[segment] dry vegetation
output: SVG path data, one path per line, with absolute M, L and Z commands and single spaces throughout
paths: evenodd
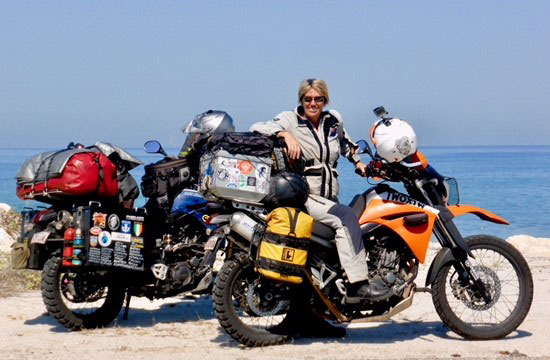
M 0 297 L 8 297 L 20 292 L 39 289 L 40 287 L 40 272 L 31 270 L 16 270 L 10 268 L 10 254 L 0 252 Z M 0 228 L 4 228 L 8 234 L 9 234 L 16 240 L 19 234 L 21 223 L 21 216 L 17 213 L 11 210 L 6 212 L 0 211 Z
M 10 209 L 11 210 L 5 211 L 0 210 L 0 228 L 2 228 L 15 239 L 19 236 L 21 224 L 22 219 L 20 214 Z
M 35 270 L 16 270 L 10 268 L 10 255 L 5 253 L 0 253 L 0 298 L 12 296 L 20 292 L 32 290 L 36 290 L 40 288 L 40 272 Z

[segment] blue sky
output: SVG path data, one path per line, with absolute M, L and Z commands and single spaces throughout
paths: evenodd
M 196 114 L 209 109 L 227 110 L 236 121 L 237 130 L 244 131 L 254 122 L 268 120 L 279 112 L 295 107 L 299 82 L 305 78 L 315 77 L 327 80 L 332 96 L 332 107 L 340 111 L 354 139 L 366 138 L 373 120 L 372 108 L 384 104 L 392 115 L 407 119 L 416 130 L 420 145 L 550 145 L 550 1 L 199 1 L 4 1 L 0 4 L 0 147 L 62 147 L 70 141 L 79 141 L 88 145 L 100 139 L 127 147 L 138 147 L 148 139 L 156 138 L 168 147 L 178 147 L 184 139 L 179 129 Z

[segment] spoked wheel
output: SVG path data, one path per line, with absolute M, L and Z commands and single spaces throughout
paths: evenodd
M 530 308 L 533 298 L 533 283 L 532 276 L 526 261 L 518 250 L 503 240 L 489 235 L 479 235 L 465 238 L 476 259 L 471 259 L 473 268 L 487 289 L 490 299 L 484 299 L 470 280 L 458 273 L 452 265 L 446 265 L 440 269 L 433 284 L 432 295 L 434 305 L 443 322 L 456 333 L 468 339 L 485 340 L 502 338 L 516 329 L 524 320 Z
M 290 290 L 286 285 L 265 280 L 255 271 L 252 263 L 245 254 L 241 254 L 231 260 L 227 260 L 219 272 L 214 285 L 213 296 L 215 313 L 222 327 L 234 339 L 247 346 L 264 346 L 281 344 L 289 340 L 288 332 L 283 329 L 291 316 L 287 316 L 290 303 Z
M 75 271 L 61 266 L 61 258 L 58 253 L 46 261 L 42 274 L 42 297 L 49 314 L 67 328 L 71 330 L 79 330 L 83 328 L 94 328 L 106 326 L 115 319 L 123 305 L 125 290 L 114 283 L 112 274 L 105 271 Z

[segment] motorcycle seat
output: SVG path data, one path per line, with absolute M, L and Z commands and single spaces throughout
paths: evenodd
M 317 221 L 318 222 L 315 222 L 312 234 L 326 240 L 330 240 L 334 239 L 336 233 L 334 229 L 329 226 Z

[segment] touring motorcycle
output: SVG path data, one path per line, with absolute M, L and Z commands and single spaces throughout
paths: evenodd
M 67 164 L 61 178 L 55 178 L 47 184 L 34 182 L 31 193 L 27 184 L 20 184 L 18 190 L 22 198 L 30 198 L 53 204 L 48 209 L 24 209 L 21 236 L 18 243 L 20 250 L 27 246 L 30 258 L 25 260 L 25 267 L 42 271 L 42 297 L 49 314 L 67 328 L 73 330 L 106 326 L 117 317 L 126 300 L 125 318 L 127 317 L 131 296 L 144 296 L 152 300 L 185 293 L 200 294 L 208 293 L 212 285 L 214 264 L 217 252 L 223 244 L 217 241 L 217 228 L 230 219 L 226 216 L 218 216 L 220 206 L 209 202 L 196 190 L 200 153 L 190 148 L 189 139 L 207 138 L 218 132 L 233 131 L 231 118 L 225 113 L 211 111 L 200 115 L 190 123 L 195 128 L 190 133 L 186 127 L 188 138 L 182 149 L 187 152 L 178 157 L 168 156 L 158 141 L 149 141 L 144 146 L 146 152 L 163 154 L 163 159 L 147 166 L 141 184 L 142 193 L 148 200 L 143 208 L 134 208 L 131 201 L 124 199 L 116 192 L 114 197 L 97 196 L 99 191 L 86 196 L 67 195 L 67 183 L 82 180 L 83 174 L 78 172 L 89 153 L 97 160 L 97 148 L 69 147 L 82 157 L 77 160 L 64 160 Z M 118 180 L 140 161 L 117 147 L 117 155 L 108 157 L 117 167 L 113 180 Z M 102 157 L 100 168 L 101 179 L 110 178 L 109 162 Z M 38 158 L 40 166 L 52 167 L 52 153 Z M 119 158 L 134 159 L 133 166 L 123 161 Z M 79 175 L 72 178 L 64 177 L 72 171 Z M 97 188 L 105 187 L 102 182 Z
M 455 179 L 442 177 L 418 151 L 399 161 L 372 151 L 366 141 L 360 140 L 358 153 L 368 154 L 372 159 L 368 167 L 370 176 L 382 181 L 355 196 L 349 205 L 358 217 L 368 258 L 369 278 L 380 278 L 391 290 L 382 298 L 376 300 L 349 298 L 346 293 L 347 278 L 339 262 L 332 229 L 316 222 L 307 249 L 307 261 L 298 275 L 303 280 L 297 284 L 265 276 L 258 261 L 262 239 L 257 237 L 265 228 L 265 217 L 258 213 L 242 210 L 234 214 L 226 232 L 230 250 L 228 256 L 215 281 L 213 292 L 215 314 L 224 330 L 234 339 L 247 346 L 264 346 L 284 343 L 290 339 L 297 314 L 298 303 L 304 303 L 322 318 L 342 323 L 380 322 L 387 320 L 411 306 L 415 293 L 421 290 L 430 292 L 436 310 L 442 321 L 453 331 L 467 339 L 482 340 L 502 338 L 516 329 L 526 317 L 533 299 L 533 280 L 528 264 L 519 251 L 506 241 L 491 235 L 462 236 L 452 219 L 470 213 L 484 220 L 499 224 L 509 224 L 502 217 L 476 206 L 458 204 L 458 187 Z M 417 287 L 416 281 L 420 264 L 425 264 L 432 234 L 442 248 L 431 261 L 424 288 Z M 394 119 L 386 117 L 387 113 L 382 107 L 374 110 L 382 124 L 389 125 Z M 293 250 L 283 249 L 279 256 L 282 263 L 294 256 Z M 400 182 L 405 186 L 406 194 L 393 189 L 387 182 Z M 248 220 L 247 230 L 239 229 L 243 218 Z M 373 141 L 378 151 L 382 145 Z

